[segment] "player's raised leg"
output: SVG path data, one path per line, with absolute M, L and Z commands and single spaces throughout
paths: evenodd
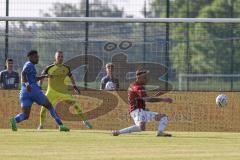
M 77 115 L 79 115 L 83 122 L 83 123 L 87 128 L 92 129 L 93 127 L 92 126 L 86 117 L 86 115 L 85 117 L 79 105 L 76 103 L 74 106 L 75 112 L 76 110 Z

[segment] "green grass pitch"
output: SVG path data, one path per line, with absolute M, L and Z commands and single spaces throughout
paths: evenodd
M 122 135 L 115 137 L 111 136 L 109 131 L 83 130 L 73 130 L 68 133 L 61 133 L 56 130 L 47 130 L 39 131 L 27 129 L 21 129 L 17 132 L 13 132 L 8 129 L 0 129 L 0 159 L 5 160 L 76 160 L 153 160 L 233 160 L 240 160 L 240 133 L 198 132 L 171 132 L 174 137 L 156 137 L 154 132 L 150 132 L 150 131 L 138 133 Z

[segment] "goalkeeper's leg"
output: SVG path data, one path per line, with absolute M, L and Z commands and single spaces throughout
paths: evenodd
M 47 113 L 47 109 L 46 108 L 42 106 L 41 108 L 40 115 L 40 123 L 38 127 L 38 130 L 43 129 L 43 126 L 45 122 Z
M 87 128 L 92 129 L 93 127 L 92 126 L 86 117 L 86 115 L 85 117 L 80 107 L 76 102 L 74 105 L 75 112 L 76 110 L 77 115 L 79 115 L 81 119 L 82 119 L 84 124 Z

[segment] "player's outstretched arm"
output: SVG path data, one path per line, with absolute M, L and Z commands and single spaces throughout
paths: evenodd
M 79 89 L 76 85 L 75 80 L 73 76 L 70 76 L 71 81 L 75 92 L 78 94 L 80 94 L 80 90 Z
M 36 79 L 38 81 L 44 80 L 43 79 L 48 77 L 48 75 L 40 75 L 42 76 L 37 76 Z
M 152 97 L 142 97 L 142 99 L 146 102 L 163 102 L 172 103 L 173 100 L 170 98 L 166 98 Z
M 153 95 L 157 97 L 158 96 L 160 96 L 166 93 L 168 91 L 159 91 L 155 94 Z
M 41 87 L 43 83 L 45 77 L 46 78 L 50 76 L 47 75 L 43 75 L 36 77 L 36 78 L 38 82 L 38 84 L 42 90 L 42 87 Z

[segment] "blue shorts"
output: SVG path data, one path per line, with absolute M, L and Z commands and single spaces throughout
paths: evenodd
M 28 92 L 25 86 L 22 86 L 20 93 L 20 103 L 22 108 L 31 108 L 32 104 L 35 102 L 40 105 L 45 105 L 48 100 L 47 98 L 42 91 L 39 86 L 33 85 L 31 85 L 31 90 L 32 88 L 31 92 Z

